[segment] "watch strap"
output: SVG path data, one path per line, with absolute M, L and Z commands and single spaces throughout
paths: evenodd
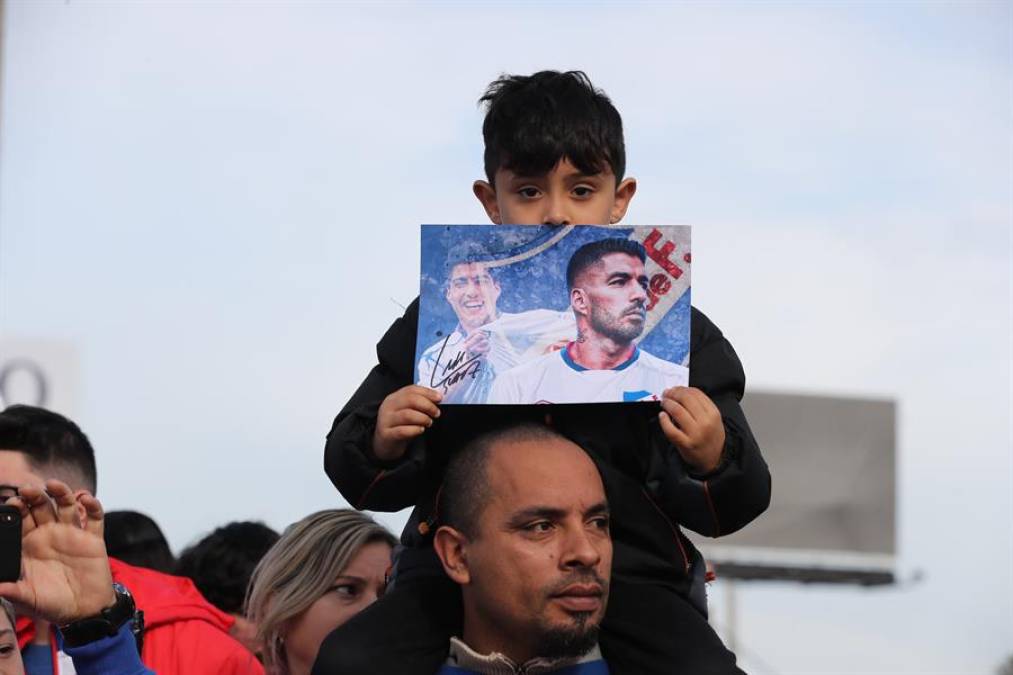
M 136 611 L 136 606 L 132 596 L 126 588 L 120 584 L 114 582 L 113 587 L 116 599 L 113 605 L 104 609 L 96 615 L 79 619 L 59 628 L 65 645 L 71 647 L 78 647 L 105 638 L 115 636 L 122 626 L 134 618 Z

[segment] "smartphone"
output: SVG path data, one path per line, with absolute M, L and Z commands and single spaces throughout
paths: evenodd
M 21 552 L 22 530 L 21 515 L 19 510 L 11 506 L 0 504 L 0 582 L 18 581 L 21 573 Z

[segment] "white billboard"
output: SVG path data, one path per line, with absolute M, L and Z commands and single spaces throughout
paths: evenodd
M 880 584 L 894 581 L 896 529 L 896 405 L 894 401 L 776 393 L 748 392 L 742 404 L 772 474 L 772 500 L 768 511 L 737 533 L 714 540 L 690 534 L 708 560 L 716 566 L 719 577 Z

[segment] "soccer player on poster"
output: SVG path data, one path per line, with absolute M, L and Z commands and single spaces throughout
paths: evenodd
M 645 271 L 646 251 L 640 243 L 626 238 L 608 238 L 588 243 L 576 250 L 568 263 L 566 276 L 571 306 L 577 322 L 577 338 L 562 349 L 516 367 L 497 376 L 487 402 L 505 404 L 603 402 L 623 402 L 661 399 L 664 391 L 671 387 L 688 385 L 689 368 L 656 357 L 639 348 L 635 342 L 643 332 L 646 320 L 648 278 Z
M 479 403 L 484 401 L 497 370 L 512 367 L 517 361 L 512 349 L 502 339 L 498 339 L 494 354 L 490 355 L 491 341 L 497 339 L 481 328 L 498 317 L 497 303 L 501 290 L 498 282 L 482 262 L 462 262 L 453 266 L 446 285 L 445 297 L 459 321 L 454 330 L 425 350 L 417 365 L 420 384 L 442 392 L 447 403 Z M 493 364 L 500 360 L 500 369 Z
M 492 384 L 499 375 L 573 338 L 575 331 L 573 316 L 568 312 L 538 309 L 517 313 L 501 312 L 496 305 L 502 291 L 499 281 L 481 258 L 484 251 L 466 248 L 463 252 L 455 252 L 458 260 L 451 265 L 443 296 L 453 310 L 458 322 L 455 328 L 425 349 L 417 363 L 418 383 L 442 393 L 442 403 L 486 403 Z

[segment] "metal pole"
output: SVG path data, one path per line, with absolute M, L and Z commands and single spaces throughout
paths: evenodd
M 728 649 L 735 653 L 737 652 L 736 625 L 736 582 L 730 579 L 726 579 L 725 602 L 726 615 L 725 620 L 726 640 Z

